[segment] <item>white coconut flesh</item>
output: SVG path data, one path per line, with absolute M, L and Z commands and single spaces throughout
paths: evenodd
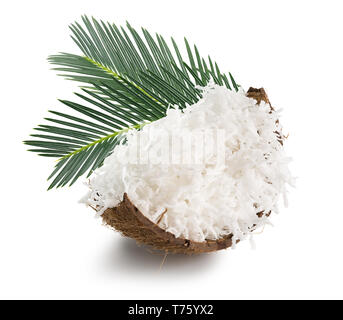
M 113 208 L 121 202 L 125 192 L 131 201 L 147 218 L 175 236 L 199 242 L 209 239 L 215 240 L 232 233 L 234 240 L 242 240 L 255 229 L 268 223 L 269 216 L 258 217 L 257 212 L 277 212 L 277 204 L 280 197 L 286 197 L 286 186 L 293 183 L 288 167 L 289 160 L 275 132 L 281 133 L 282 129 L 279 122 L 280 115 L 278 111 L 271 112 L 270 105 L 262 101 L 258 106 L 256 100 L 247 97 L 243 89 L 237 92 L 212 84 L 204 89 L 203 98 L 195 104 L 182 110 L 171 107 L 164 118 L 146 125 L 140 130 L 131 130 L 126 135 L 126 141 L 115 148 L 112 154 L 105 159 L 103 166 L 95 171 L 89 183 L 90 191 L 85 198 L 86 204 L 98 206 L 100 215 L 108 208 Z

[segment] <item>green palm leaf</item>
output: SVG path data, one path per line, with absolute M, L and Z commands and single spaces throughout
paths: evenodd
M 98 168 L 130 129 L 139 129 L 147 123 L 164 117 L 169 106 L 174 105 L 182 109 L 198 101 L 201 97 L 201 92 L 197 86 L 204 86 L 211 82 L 238 90 L 238 86 L 230 73 L 226 75 L 221 72 L 217 64 L 208 57 L 207 61 L 201 56 L 197 47 L 192 49 L 185 38 L 185 47 L 189 61 L 185 61 L 175 41 L 171 38 L 173 50 L 170 49 L 162 36 L 158 34 L 153 37 L 146 29 L 142 28 L 142 37 L 128 22 L 125 28 L 82 16 L 83 26 L 76 22 L 70 26 L 72 37 L 84 55 L 64 53 L 50 56 L 48 59 L 61 76 L 81 83 L 82 93 L 75 93 L 81 103 L 64 100 L 59 101 L 69 108 L 69 112 L 50 111 L 51 116 L 44 119 L 50 124 L 39 125 L 35 130 L 41 132 L 31 135 L 36 139 L 23 142 L 33 148 L 28 150 L 37 153 L 41 156 L 59 158 L 55 168 L 48 179 L 52 179 L 49 189 L 73 184 L 79 177 L 87 173 L 87 177 Z

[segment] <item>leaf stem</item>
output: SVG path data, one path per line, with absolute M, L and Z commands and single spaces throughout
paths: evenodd
M 93 64 L 101 69 L 114 77 L 119 80 L 123 81 L 123 78 L 118 74 L 112 70 L 106 67 L 100 63 L 86 56 L 83 57 L 89 62 Z M 148 97 L 150 98 L 159 104 L 162 105 L 162 103 L 153 97 L 135 83 L 129 80 L 126 81 L 128 81 Z
M 81 152 L 97 144 L 116 136 L 127 132 L 130 130 L 135 129 L 139 129 L 148 124 L 152 122 L 144 122 L 144 123 L 131 126 L 121 130 L 115 132 L 104 137 L 94 141 L 62 157 L 56 160 L 59 161 L 68 158 Z

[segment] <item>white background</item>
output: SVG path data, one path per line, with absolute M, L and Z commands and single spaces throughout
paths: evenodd
M 343 69 L 343 36 L 342 1 L 214 1 L 100 1 L 63 1 L 11 1 L 1 1 L 0 15 L 1 49 L 1 116 L 1 154 L 0 279 L 0 298 L 29 298 L 160 299 L 187 298 L 191 299 L 286 298 L 343 298 L 343 239 L 342 183 Z M 77 84 L 57 77 L 46 61 L 47 55 L 62 52 L 80 53 L 69 37 L 68 25 L 84 13 L 120 24 L 128 20 L 136 27 L 142 26 L 167 36 L 174 36 L 180 44 L 184 36 L 196 43 L 203 55 L 210 53 L 217 61 L 223 71 L 231 71 L 243 88 L 265 86 L 273 106 L 283 109 L 282 124 L 290 135 L 286 145 L 288 154 L 293 157 L 292 172 L 298 177 L 296 189 L 290 190 L 290 206 L 271 218 L 274 225 L 255 237 L 257 248 L 252 250 L 248 241 L 238 245 L 237 249 L 194 257 L 168 256 L 160 271 L 161 255 L 154 255 L 101 225 L 101 221 L 95 219 L 92 210 L 77 203 L 87 190 L 81 181 L 71 188 L 48 191 L 46 179 L 53 166 L 53 161 L 28 152 L 22 143 L 47 114 L 48 109 L 61 107 L 56 98 L 72 98 L 72 92 L 77 90 Z

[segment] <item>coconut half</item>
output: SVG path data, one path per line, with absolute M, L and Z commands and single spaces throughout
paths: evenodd
M 105 161 L 103 167 L 97 170 L 89 184 L 90 190 L 85 199 L 86 203 L 96 208 L 104 223 L 118 231 L 123 235 L 134 239 L 139 243 L 172 253 L 194 254 L 225 249 L 244 239 L 254 230 L 268 223 L 268 217 L 272 211 L 277 211 L 277 203 L 281 194 L 285 197 L 286 184 L 293 184 L 287 165 L 290 159 L 284 154 L 283 145 L 284 139 L 278 113 L 273 109 L 263 88 L 259 89 L 250 88 L 247 93 L 230 91 L 225 88 L 214 85 L 204 90 L 204 97 L 197 104 L 183 110 L 170 110 L 166 117 L 146 126 L 140 131 L 128 134 L 126 144 L 119 145 Z M 159 140 L 157 126 L 168 126 L 171 135 L 179 136 L 190 131 L 213 128 L 225 129 L 224 135 L 225 149 L 223 154 L 224 162 L 217 166 L 205 162 L 213 156 L 205 153 L 205 161 L 183 166 L 163 161 L 157 164 L 128 163 L 130 148 L 138 151 L 138 158 Z M 137 137 L 148 137 L 144 143 L 137 143 Z M 187 153 L 193 146 L 188 151 L 181 148 L 180 153 Z M 219 150 L 215 156 L 219 159 Z

